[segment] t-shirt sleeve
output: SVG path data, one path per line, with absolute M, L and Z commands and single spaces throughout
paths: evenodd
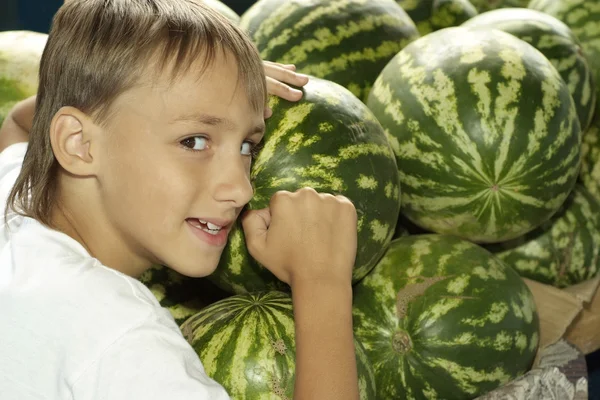
M 5 203 L 9 193 L 13 186 L 20 171 L 27 148 L 27 142 L 20 142 L 12 145 L 3 150 L 0 154 L 0 200 Z M 4 209 L 4 203 L 1 206 L 2 212 Z
M 206 375 L 204 368 L 196 353 L 179 332 L 163 324 L 147 322 L 129 331 L 114 342 L 94 361 L 83 370 L 74 382 L 72 388 L 73 400 L 129 400 L 133 399 L 156 400 L 230 400 L 224 388 Z

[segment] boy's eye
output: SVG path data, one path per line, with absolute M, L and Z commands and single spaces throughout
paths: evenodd
M 196 137 L 192 137 L 182 140 L 181 143 L 184 147 L 189 148 L 189 149 L 198 151 L 203 150 L 207 148 L 207 139 L 204 137 L 198 136 L 194 136 Z

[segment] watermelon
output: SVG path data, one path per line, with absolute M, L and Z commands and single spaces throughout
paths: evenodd
M 434 31 L 445 28 L 459 25 L 478 14 L 476 8 L 467 0 L 398 0 L 398 4 L 403 8 L 414 22 L 420 35 L 425 35 Z
M 592 278 L 600 273 L 600 204 L 583 186 L 578 184 L 560 210 L 551 220 L 545 223 L 539 228 L 520 238 L 507 242 L 491 246 L 487 248 L 507 264 L 512 267 L 522 276 L 547 284 L 562 288 L 576 284 Z
M 580 165 L 581 130 L 575 107 L 567 86 L 551 63 L 531 45 L 503 31 L 455 27 L 437 31 L 421 38 L 404 48 L 385 68 L 376 81 L 367 104 L 385 129 L 397 158 L 402 186 L 402 212 L 407 218 L 423 228 L 436 233 L 451 234 L 479 243 L 501 242 L 516 238 L 538 227 L 558 210 L 574 187 Z
M 0 33 L 0 126 L 10 110 L 17 102 L 36 94 L 38 85 L 38 77 L 39 65 L 48 35 L 41 33 L 29 31 L 5 31 Z
M 333 81 L 347 88 L 358 97 L 365 100 L 376 77 L 389 60 L 408 43 L 419 36 L 414 23 L 402 8 L 393 0 L 259 0 L 241 16 L 240 26 L 247 31 L 259 50 L 262 58 L 270 61 L 295 64 L 299 72 Z
M 493 10 L 503 8 L 523 8 L 527 7 L 529 0 L 471 0 L 471 2 L 478 12 L 482 13 Z
M 169 268 L 159 265 L 154 265 L 142 274 L 139 279 L 153 294 L 159 303 L 170 312 L 179 327 L 186 319 L 195 314 L 207 306 L 228 296 L 228 294 L 217 287 L 205 278 L 193 278 L 187 277 Z
M 533 296 L 522 279 L 516 272 L 482 247 L 454 236 L 434 234 L 407 236 L 394 240 L 381 260 L 371 273 L 354 287 L 353 312 L 355 336 L 363 345 L 374 369 L 378 398 L 419 400 L 424 399 L 471 399 L 490 391 L 528 371 L 535 357 L 539 340 L 539 322 Z
M 579 176 L 580 180 L 592 196 L 594 196 L 600 203 L 600 113 L 599 113 L 583 136 L 582 153 L 582 164 Z
M 196 351 L 202 362 L 207 374 L 222 385 L 233 399 L 291 399 L 293 395 L 295 374 L 295 329 L 291 296 L 283 292 L 269 291 L 232 296 L 211 305 L 187 320 L 181 327 L 184 336 Z M 372 368 L 361 344 L 355 341 L 356 356 L 359 382 L 360 400 L 375 400 L 375 384 Z
M 400 190 L 398 168 L 392 151 L 381 126 L 367 107 L 349 91 L 336 83 L 312 77 L 303 89 L 303 99 L 298 102 L 290 102 L 274 96 L 269 102 L 274 114 L 266 121 L 266 133 L 263 140 L 264 146 L 255 159 L 251 172 L 255 195 L 248 205 L 248 209 L 260 209 L 268 206 L 271 195 L 280 190 L 295 191 L 303 187 L 311 187 L 320 192 L 344 195 L 354 203 L 358 218 L 358 248 L 353 274 L 354 283 L 363 278 L 373 267 L 384 252 L 394 233 L 399 214 L 400 202 Z M 288 287 L 250 257 L 246 248 L 242 230 L 238 224 L 232 229 L 217 270 L 208 277 L 221 288 L 232 293 L 240 293 L 275 289 L 287 291 Z
M 233 10 L 221 1 L 217 0 L 202 0 L 205 4 L 213 8 L 219 12 L 232 22 L 233 24 L 238 25 L 240 20 L 240 16 Z
M 586 130 L 590 124 L 594 115 L 596 99 L 596 91 L 595 82 L 587 60 L 582 51 L 580 43 L 569 27 L 557 19 L 543 12 L 522 8 L 505 8 L 484 13 L 466 22 L 461 26 L 489 29 L 498 29 L 511 34 L 527 42 L 544 54 L 552 63 L 568 86 L 577 110 L 582 131 Z
M 570 27 L 581 43 L 583 48 L 583 52 L 587 58 L 595 78 L 597 94 L 597 98 L 600 97 L 600 55 L 600 2 L 597 0 L 531 0 L 527 7 L 553 16 L 560 20 Z M 597 109 L 600 104 L 600 101 L 597 101 Z

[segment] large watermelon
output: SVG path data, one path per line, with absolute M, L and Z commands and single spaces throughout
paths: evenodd
M 147 286 L 162 306 L 170 312 L 178 325 L 181 325 L 186 319 L 195 314 L 207 306 L 228 296 L 228 293 L 224 292 L 217 287 L 205 278 L 192 278 L 184 276 L 169 268 L 159 265 L 154 265 L 140 276 L 139 280 Z
M 263 59 L 278 62 L 295 64 L 299 72 L 334 81 L 349 89 L 358 97 L 365 100 L 376 77 L 389 60 L 408 43 L 419 36 L 418 32 L 413 22 L 399 5 L 393 0 L 259 0 L 241 17 L 240 26 L 248 32 L 258 48 Z
M 551 15 L 562 21 L 571 28 L 573 32 L 578 38 L 582 45 L 584 53 L 588 60 L 595 77 L 597 93 L 600 92 L 600 4 L 598 0 L 531 0 L 528 7 Z M 600 106 L 600 99 L 596 105 Z M 600 98 L 600 93 L 596 96 Z
M 503 8 L 523 8 L 527 7 L 529 0 L 470 0 L 479 13 L 483 13 L 492 10 Z
M 580 179 L 583 184 L 593 197 L 594 196 L 600 203 L 600 112 L 598 114 L 588 129 L 583 136 L 582 153 L 582 164 L 580 172 Z
M 582 131 L 586 130 L 590 124 L 594 115 L 596 99 L 596 91 L 595 82 L 587 60 L 582 51 L 580 43 L 569 27 L 554 17 L 539 11 L 522 8 L 504 8 L 481 14 L 463 24 L 462 26 L 489 29 L 498 29 L 511 34 L 527 42 L 544 54 L 552 63 L 568 86 L 577 110 Z
M 533 296 L 518 274 L 483 248 L 453 236 L 431 234 L 404 237 L 393 241 L 382 259 L 370 274 L 354 288 L 354 324 L 356 338 L 363 344 L 374 369 L 378 398 L 422 400 L 437 399 L 467 400 L 485 393 L 525 373 L 531 366 L 537 350 L 539 338 L 539 323 Z
M 272 98 L 270 104 L 274 113 L 267 121 L 264 146 L 253 164 L 251 173 L 255 194 L 248 206 L 250 210 L 267 207 L 272 194 L 280 190 L 294 191 L 305 186 L 313 187 L 316 191 L 345 195 L 354 203 L 358 216 L 358 248 L 353 277 L 355 283 L 369 272 L 383 253 L 391 240 L 399 214 L 400 202 L 400 191 L 398 171 L 394 156 L 381 126 L 367 107 L 346 89 L 332 82 L 312 77 L 303 89 L 304 95 L 300 102 L 289 102 L 276 97 Z M 237 293 L 249 292 L 275 288 L 287 290 L 287 286 L 278 281 L 269 271 L 252 260 L 246 249 L 242 230 L 237 226 L 232 231 L 218 267 L 208 278 L 225 290 Z
M 14 104 L 19 101 L 36 94 L 38 85 L 38 77 L 39 65 L 41 58 L 47 39 L 47 34 L 40 33 L 29 31 L 6 31 L 0 33 L 0 125 Z
M 385 129 L 397 157 L 402 187 L 402 213 L 418 225 L 433 232 L 453 234 L 477 242 L 500 242 L 518 237 L 532 230 L 551 217 L 560 207 L 574 186 L 580 167 L 581 132 L 576 109 L 567 86 L 551 63 L 538 51 L 527 43 L 501 31 L 459 27 L 443 29 L 421 38 L 407 46 L 387 65 L 378 78 L 367 103 Z
M 233 296 L 213 304 L 187 320 L 181 327 L 183 334 L 196 351 L 201 360 L 208 375 L 225 387 L 231 397 L 238 400 L 251 399 L 279 400 L 284 399 L 292 399 L 294 389 L 295 367 L 295 330 L 291 296 L 280 291 L 250 293 Z M 360 400 L 375 400 L 375 384 L 372 368 L 361 345 L 355 342 L 360 395 Z
M 222 2 L 218 0 L 201 0 L 207 5 L 213 8 L 229 19 L 233 23 L 237 25 L 240 20 L 240 16 L 228 6 Z
M 512 267 L 522 276 L 561 288 L 573 285 L 594 277 L 600 272 L 600 204 L 582 185 L 577 185 L 559 212 L 549 221 L 545 223 L 539 228 L 521 238 L 500 244 L 493 245 L 489 249 L 508 265 Z
M 420 34 L 425 35 L 434 31 L 445 28 L 459 25 L 478 14 L 477 11 L 469 0 L 398 0 L 399 5 L 403 8 L 414 22 Z

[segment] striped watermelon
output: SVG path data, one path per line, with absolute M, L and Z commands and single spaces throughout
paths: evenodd
M 205 4 L 213 8 L 229 19 L 233 23 L 237 25 L 240 20 L 240 16 L 228 6 L 222 2 L 218 0 L 202 0 Z
M 248 32 L 258 48 L 263 59 L 278 62 L 295 64 L 299 72 L 336 82 L 347 88 L 358 97 L 366 100 L 369 91 L 378 74 L 390 59 L 408 43 L 420 36 L 413 22 L 395 0 L 259 0 L 241 17 L 240 26 Z
M 19 101 L 36 94 L 38 85 L 38 73 L 41 56 L 47 40 L 48 35 L 46 34 L 28 31 L 6 31 L 0 33 L 0 126 L 12 107 Z
M 583 136 L 582 153 L 582 164 L 580 172 L 580 180 L 593 197 L 594 196 L 600 203 L 600 113 L 599 113 Z
M 393 241 L 382 259 L 370 274 L 354 288 L 354 325 L 356 338 L 363 344 L 374 369 L 378 398 L 423 400 L 436 399 L 473 399 L 525 373 L 531 366 L 537 350 L 539 338 L 539 323 L 533 296 L 518 274 L 483 248 L 453 236 L 431 234 L 404 237 Z
M 467 0 L 397 0 L 398 4 L 403 8 L 414 22 L 420 35 L 425 35 L 434 31 L 445 28 L 459 25 L 478 14 L 476 8 Z
M 531 0 L 528 7 L 551 15 L 562 21 L 570 27 L 581 43 L 583 51 L 587 58 L 595 78 L 597 93 L 600 92 L 600 4 L 598 0 Z M 600 100 L 596 105 L 600 106 Z M 600 98 L 600 93 L 596 95 Z
M 596 91 L 595 82 L 587 60 L 582 52 L 580 43 L 568 26 L 552 16 L 538 11 L 522 8 L 504 8 L 481 14 L 461 25 L 467 27 L 476 27 L 488 29 L 499 29 L 526 41 L 544 54 L 549 59 L 568 85 L 577 110 L 582 131 L 586 130 L 590 124 L 594 115 L 596 99 Z
M 267 121 L 264 146 L 253 164 L 251 174 L 255 191 L 254 197 L 247 206 L 251 209 L 259 209 L 267 206 L 272 195 L 279 190 L 295 191 L 306 186 L 312 187 L 317 191 L 344 195 L 354 202 L 358 217 L 358 247 L 353 277 L 355 282 L 364 277 L 373 267 L 391 240 L 399 216 L 400 192 L 398 171 L 394 156 L 381 126 L 367 107 L 351 93 L 338 84 L 312 77 L 303 89 L 304 95 L 300 102 L 289 102 L 276 97 L 271 98 L 270 105 L 274 113 Z M 252 260 L 246 249 L 242 230 L 237 226 L 232 231 L 218 267 L 208 278 L 224 289 L 233 293 L 240 293 L 271 289 L 288 290 L 286 285 L 277 280 L 269 271 Z
M 237 400 L 252 399 L 291 399 L 294 391 L 295 365 L 295 330 L 291 296 L 280 291 L 250 293 L 233 296 L 213 304 L 187 320 L 181 327 L 184 336 L 193 347 L 200 358 L 208 375 L 224 386 L 232 398 Z M 372 368 L 361 345 L 355 342 L 360 394 L 361 400 L 375 400 L 375 384 Z
M 385 68 L 375 83 L 367 104 L 384 127 L 396 155 L 401 177 L 403 214 L 418 225 L 433 232 L 452 234 L 477 242 L 500 242 L 518 237 L 532 230 L 551 217 L 560 207 L 574 186 L 580 166 L 581 131 L 576 110 L 567 86 L 550 62 L 529 44 L 501 31 L 456 27 L 437 31 L 421 38 L 407 46 Z
M 477 10 L 478 12 L 482 13 L 493 10 L 503 8 L 523 8 L 527 7 L 529 0 L 470 0 L 473 5 Z
M 577 185 L 559 212 L 549 221 L 545 223 L 539 228 L 521 238 L 492 246 L 488 249 L 508 265 L 514 268 L 521 276 L 562 288 L 576 284 L 592 278 L 600 273 L 600 204 L 582 185 Z
M 181 325 L 186 319 L 195 314 L 207 306 L 228 296 L 229 295 L 218 288 L 205 278 L 192 278 L 184 276 L 169 268 L 158 265 L 154 265 L 140 276 L 139 280 L 146 285 L 163 307 L 169 310 L 177 325 Z

